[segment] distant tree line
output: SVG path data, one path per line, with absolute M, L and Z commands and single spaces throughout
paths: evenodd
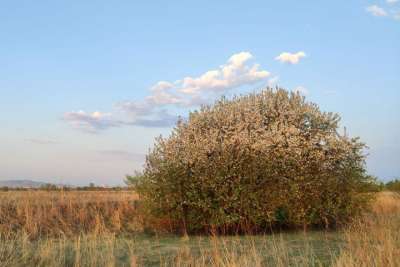
M 390 181 L 385 184 L 385 189 L 388 190 L 392 191 L 396 191 L 400 192 L 400 179 L 395 179 L 391 181 Z
M 37 188 L 23 187 L 15 187 L 1 186 L 0 191 L 25 191 L 34 190 L 57 191 L 123 191 L 129 190 L 133 191 L 135 190 L 134 186 L 138 178 L 137 174 L 131 176 L 127 176 L 125 182 L 128 186 L 117 186 L 109 187 L 99 186 L 91 183 L 87 186 L 59 186 L 54 184 L 48 183 Z M 385 183 L 386 182 L 380 181 L 377 177 L 370 176 L 369 183 L 364 184 L 362 191 L 367 192 L 393 191 L 400 191 L 400 179 L 396 178 Z
M 400 179 L 396 178 L 387 182 L 386 183 L 373 176 L 369 176 L 369 183 L 365 183 L 361 189 L 361 191 L 366 192 L 371 192 L 390 191 L 396 191 L 400 192 Z
M 133 188 L 132 187 L 124 186 L 116 186 L 110 187 L 100 186 L 93 183 L 88 184 L 90 185 L 84 186 L 77 186 L 59 185 L 48 183 L 47 183 L 43 185 L 42 186 L 33 188 L 34 187 L 10 187 L 6 186 L 0 187 L 0 191 L 29 191 L 33 190 L 33 191 L 37 190 L 52 191 L 120 191 L 133 190 Z

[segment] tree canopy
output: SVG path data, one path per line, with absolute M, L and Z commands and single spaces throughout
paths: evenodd
M 203 231 L 215 231 L 224 233 L 248 231 L 261 231 L 278 226 L 282 227 L 335 226 L 344 222 L 361 212 L 366 202 L 364 196 L 358 193 L 358 189 L 366 180 L 363 150 L 366 146 L 357 138 L 352 138 L 339 132 L 340 115 L 329 112 L 322 112 L 315 103 L 307 102 L 303 95 L 281 89 L 272 89 L 268 88 L 263 91 L 229 99 L 223 97 L 212 105 L 202 107 L 198 110 L 191 112 L 188 119 L 179 121 L 169 137 L 156 139 L 154 146 L 148 155 L 143 173 L 137 176 L 136 187 L 146 210 L 153 219 L 151 223 L 157 223 L 165 228 L 192 232 Z

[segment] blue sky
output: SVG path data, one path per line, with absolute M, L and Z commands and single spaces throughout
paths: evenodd
M 1 1 L 0 12 L 0 180 L 13 179 L 29 179 L 76 184 L 120 184 L 125 175 L 141 168 L 144 157 L 156 136 L 168 134 L 176 117 L 196 108 L 201 103 L 208 103 L 223 94 L 228 96 L 258 90 L 269 84 L 282 86 L 290 90 L 300 90 L 310 100 L 319 104 L 322 110 L 338 112 L 350 135 L 358 136 L 370 146 L 367 164 L 369 172 L 385 180 L 400 176 L 400 37 L 400 0 L 372 0 L 368 1 L 191 1 L 143 1 L 139 3 L 135 1 Z

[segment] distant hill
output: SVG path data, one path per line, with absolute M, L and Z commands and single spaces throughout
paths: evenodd
M 38 188 L 47 184 L 47 183 L 29 180 L 0 180 L 0 187 L 4 187 L 17 188 L 17 187 L 21 188 Z

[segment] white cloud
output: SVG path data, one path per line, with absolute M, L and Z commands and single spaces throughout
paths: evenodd
M 174 88 L 174 84 L 165 81 L 161 81 L 156 84 L 150 89 L 152 93 L 150 96 L 146 97 L 147 101 L 153 104 L 159 105 L 176 104 L 182 103 L 183 100 L 177 96 L 170 92 Z
M 144 127 L 154 127 L 158 128 L 169 127 L 173 126 L 178 120 L 181 116 L 171 114 L 166 110 L 160 110 L 152 113 L 150 116 L 136 118 L 132 123 L 129 124 Z
M 382 8 L 376 5 L 371 5 L 367 7 L 366 6 L 366 11 L 374 16 L 387 16 L 387 12 Z
M 259 64 L 254 64 L 251 66 L 247 65 L 247 62 L 254 57 L 248 52 L 241 52 L 231 56 L 226 64 L 221 66 L 217 69 L 208 71 L 198 77 L 186 77 L 180 82 L 179 82 L 177 90 L 184 94 L 194 95 L 206 91 L 222 92 L 244 85 L 254 84 L 266 78 L 271 74 L 265 70 L 260 70 Z
M 303 95 L 308 95 L 309 93 L 308 89 L 302 86 L 297 86 L 297 87 L 293 89 L 293 92 L 299 93 Z
M 365 10 L 372 15 L 378 17 L 387 17 L 391 18 L 395 20 L 400 20 L 400 11 L 392 7 L 388 7 L 388 9 L 385 9 L 379 6 L 375 5 L 371 5 L 367 7 L 366 6 Z M 400 1 L 398 0 L 387 0 L 386 2 L 391 5 L 395 4 L 396 3 Z
M 306 54 L 302 51 L 298 51 L 300 52 L 294 53 L 284 52 L 279 55 L 274 59 L 277 60 L 283 63 L 297 64 L 300 60 L 302 58 L 306 57 Z
M 142 102 L 136 101 L 124 101 L 126 102 L 122 102 L 115 104 L 115 106 L 118 110 L 123 112 L 129 114 L 130 117 L 136 117 L 145 116 L 152 112 L 156 106 L 150 103 L 150 101 L 140 101 Z
M 248 52 L 241 52 L 231 56 L 225 64 L 216 69 L 207 71 L 198 77 L 187 76 L 174 82 L 162 81 L 158 82 L 150 88 L 151 94 L 142 101 L 129 101 L 118 105 L 119 107 L 128 111 L 132 114 L 151 113 L 159 107 L 168 106 L 187 107 L 192 106 L 196 106 L 210 102 L 217 94 L 221 94 L 232 89 L 245 85 L 250 85 L 266 79 L 270 74 L 268 71 L 260 69 L 260 64 L 255 64 L 249 65 L 248 61 L 254 57 Z
M 146 113 L 143 109 L 139 108 L 140 112 L 137 112 L 135 102 L 127 102 L 121 104 L 122 110 L 126 112 L 129 118 L 121 119 L 116 118 L 110 113 L 105 113 L 97 112 L 89 113 L 84 111 L 72 112 L 66 112 L 62 118 L 69 123 L 73 127 L 79 130 L 90 133 L 97 133 L 106 129 L 130 125 L 130 126 L 155 127 L 169 127 L 175 124 L 180 117 L 176 115 L 172 115 L 166 110 L 155 110 L 151 107 Z
M 113 127 L 118 127 L 124 125 L 136 125 L 146 127 L 168 127 L 173 125 L 178 120 L 178 116 L 170 114 L 168 108 L 186 108 L 209 103 L 219 95 L 238 87 L 257 83 L 264 80 L 271 75 L 269 72 L 261 69 L 259 64 L 248 64 L 253 57 L 250 52 L 241 52 L 231 56 L 225 64 L 216 69 L 207 71 L 197 77 L 191 77 L 189 76 L 174 82 L 162 81 L 158 82 L 150 88 L 150 94 L 141 101 L 128 101 L 117 103 L 115 106 L 117 113 L 104 113 L 98 112 L 88 113 L 83 111 L 73 112 L 68 112 L 64 114 L 64 120 L 68 121 L 73 127 L 89 132 L 96 132 Z M 274 77 L 269 82 L 277 81 L 278 77 Z
M 102 113 L 97 111 L 92 113 L 88 113 L 82 110 L 75 112 L 66 112 L 62 118 L 75 128 L 88 132 L 94 133 L 100 130 L 103 130 L 112 127 L 120 127 L 123 123 L 113 118 L 110 113 Z

